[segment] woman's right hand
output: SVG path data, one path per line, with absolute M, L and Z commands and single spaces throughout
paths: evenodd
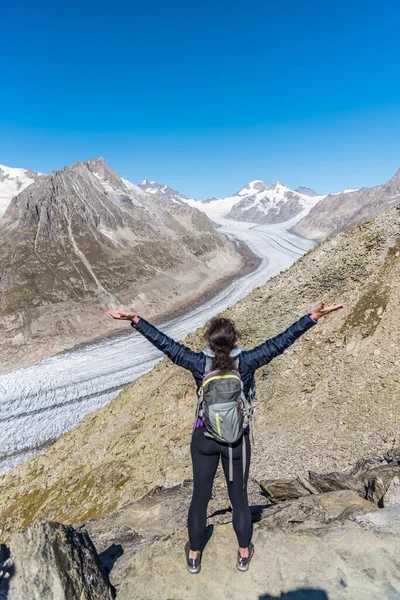
M 116 309 L 116 314 L 109 310 L 106 314 L 110 317 L 114 319 L 121 320 L 128 320 L 132 321 L 136 324 L 138 323 L 140 318 L 135 313 L 131 313 L 123 312 L 118 309 Z
M 325 306 L 325 302 L 321 302 L 316 309 L 311 315 L 314 320 L 318 320 L 319 318 L 339 309 L 344 308 L 344 304 L 336 304 L 338 305 L 333 304 L 329 306 Z

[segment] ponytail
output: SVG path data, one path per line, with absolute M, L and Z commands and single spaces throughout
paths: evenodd
M 218 349 L 214 349 L 215 355 L 212 360 L 212 370 L 216 370 L 227 371 L 235 369 L 235 363 L 234 359 L 230 355 L 230 353 L 226 353 L 223 349 Z
M 235 361 L 230 355 L 230 353 L 236 345 L 237 340 L 239 336 L 234 324 L 230 319 L 220 318 L 214 317 L 209 323 L 205 332 L 205 336 L 210 348 L 214 352 L 215 356 L 212 361 L 212 370 L 219 370 L 226 371 L 235 369 Z

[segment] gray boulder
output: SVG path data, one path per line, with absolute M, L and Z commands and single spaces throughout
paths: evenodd
M 273 530 L 277 529 L 282 530 L 301 531 L 318 529 L 331 522 L 351 518 L 358 514 L 370 513 L 378 509 L 376 505 L 361 498 L 354 490 L 342 490 L 321 494 L 304 496 L 293 500 L 289 500 L 267 508 L 263 513 L 260 527 Z
M 385 507 L 389 506 L 393 506 L 400 505 L 400 478 L 396 476 L 392 481 L 383 497 L 383 504 Z
M 9 581 L 8 600 L 113 600 L 115 596 L 114 591 L 99 562 L 96 550 L 87 532 L 77 532 L 71 527 L 51 522 L 43 524 L 33 524 L 25 532 L 15 534 L 11 541 L 10 547 L 13 566 Z
M 270 480 L 264 480 L 260 481 L 260 485 L 266 497 L 273 503 L 277 503 L 298 498 L 310 494 L 309 488 L 307 490 L 298 479 L 294 478 L 292 479 Z
M 352 490 L 357 492 L 360 496 L 365 497 L 365 486 L 362 480 L 355 476 L 344 472 L 336 472 L 321 474 L 311 471 L 309 473 L 309 479 L 313 486 L 321 493 L 323 493 L 341 490 Z
M 384 508 L 375 512 L 357 516 L 356 521 L 366 529 L 373 530 L 377 534 L 391 534 L 396 536 L 400 536 L 400 505 L 395 505 Z
M 396 463 L 389 463 L 389 464 L 376 467 L 367 471 L 363 475 L 363 481 L 366 486 L 366 497 L 375 502 L 382 507 L 383 505 L 383 499 L 394 478 L 400 476 L 400 466 Z
M 382 503 L 382 499 L 385 494 L 387 487 L 381 477 L 375 476 L 368 481 L 368 483 L 366 495 L 367 499 L 379 505 Z
M 396 460 L 388 463 L 381 461 L 361 461 L 354 469 L 349 472 L 345 472 L 317 473 L 310 471 L 308 475 L 310 483 L 320 493 L 324 493 L 341 490 L 352 490 L 358 493 L 362 497 L 374 502 L 381 506 L 383 497 L 392 482 L 393 478 L 400 475 L 400 466 Z

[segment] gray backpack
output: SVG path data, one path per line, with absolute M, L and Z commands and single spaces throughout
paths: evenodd
M 233 481 L 233 458 L 232 445 L 242 438 L 243 470 L 243 480 L 245 485 L 246 451 L 245 439 L 243 433 L 245 428 L 249 426 L 253 411 L 252 402 L 247 399 L 243 391 L 243 384 L 238 371 L 239 357 L 235 361 L 235 370 L 223 371 L 218 370 L 210 371 L 212 359 L 207 356 L 204 376 L 202 384 L 198 392 L 198 403 L 196 417 L 201 417 L 207 430 L 205 435 L 229 446 L 229 481 Z M 254 395 L 252 390 L 250 398 Z

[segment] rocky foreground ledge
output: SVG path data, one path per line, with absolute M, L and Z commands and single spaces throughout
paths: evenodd
M 186 520 L 192 482 L 186 481 L 172 488 L 156 488 L 142 498 L 102 518 L 94 519 L 74 528 L 56 523 L 33 524 L 25 532 L 14 535 L 9 546 L 0 545 L 0 598 L 11 600 L 106 600 L 116 598 L 123 600 L 249 599 L 254 600 L 400 600 L 400 448 L 379 459 L 361 460 L 351 471 L 323 474 L 309 473 L 307 477 L 249 482 L 249 496 L 254 526 L 255 555 L 248 573 L 241 573 L 235 570 L 236 542 L 231 523 L 231 512 L 222 475 L 217 477 L 210 507 L 201 573 L 197 576 L 189 575 L 185 568 L 183 548 L 187 538 Z

